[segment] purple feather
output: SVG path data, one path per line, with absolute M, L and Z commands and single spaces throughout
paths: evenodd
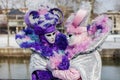
M 53 55 L 52 48 L 51 48 L 47 46 L 42 46 L 42 51 L 41 55 L 44 57 L 49 57 Z
M 31 44 L 31 47 L 35 49 L 36 50 L 41 50 L 41 48 L 40 43 L 36 42 L 35 42 Z
M 24 43 L 20 44 L 20 47 L 23 48 L 30 48 L 32 44 L 28 42 L 22 42 Z
M 61 33 L 59 33 L 56 37 L 56 44 L 60 50 L 65 50 L 67 48 L 68 44 L 68 43 L 67 39 L 65 35 Z M 64 45 L 64 46 L 63 47 L 63 45 Z
M 21 39 L 24 37 L 20 35 L 18 33 L 15 37 L 16 40 L 18 38 Z
M 33 29 L 32 29 L 28 27 L 27 28 L 22 31 L 24 31 L 26 35 L 31 34 L 33 33 Z

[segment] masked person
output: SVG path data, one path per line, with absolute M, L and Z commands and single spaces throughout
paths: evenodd
M 78 70 L 81 76 L 81 80 L 101 80 L 100 75 L 101 77 L 101 59 L 99 54 L 98 51 L 99 48 L 104 41 L 105 39 L 108 35 L 111 29 L 112 25 L 113 25 L 111 20 L 105 15 L 101 15 L 95 18 L 90 25 L 86 25 L 89 13 L 89 11 L 85 8 L 80 8 L 78 11 L 78 12 L 71 14 L 67 20 L 66 19 L 66 24 L 65 24 L 68 37 L 68 41 L 69 45 L 67 48 L 66 52 L 70 53 L 68 54 L 70 61 L 70 67 L 74 68 Z
M 27 27 L 23 30 L 19 32 L 16 36 L 16 40 L 18 44 L 19 44 L 21 48 L 30 48 L 32 51 L 32 53 L 30 61 L 30 69 L 31 79 L 34 80 L 55 80 L 58 78 L 53 77 L 51 70 L 53 69 L 48 66 L 53 64 L 50 64 L 50 59 L 56 56 L 56 54 L 59 58 L 56 62 L 58 63 L 52 65 L 56 65 L 58 69 L 67 69 L 69 66 L 69 62 L 66 56 L 65 54 L 64 56 L 64 51 L 68 45 L 67 40 L 65 35 L 61 33 L 56 29 L 56 25 L 61 24 L 63 19 L 63 15 L 61 11 L 57 8 L 52 8 L 51 10 L 48 6 L 46 7 L 41 8 L 38 10 L 32 10 L 27 12 L 25 16 L 25 20 Z M 64 67 L 60 65 L 63 61 L 63 57 L 64 59 L 66 64 L 68 64 L 64 66 Z M 54 68 L 56 68 L 55 66 Z

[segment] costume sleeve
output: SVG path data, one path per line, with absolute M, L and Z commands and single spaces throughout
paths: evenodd
M 56 56 L 51 58 L 50 60 L 50 64 L 49 67 L 54 68 L 50 71 L 52 71 L 53 76 L 63 80 L 78 80 L 80 78 L 80 74 L 79 73 L 76 69 L 72 68 L 70 68 L 70 63 L 68 58 L 67 55 L 62 56 L 64 55 L 60 56 L 59 54 L 56 54 Z
M 32 73 L 36 70 L 46 70 L 47 60 L 39 56 L 38 54 L 34 53 L 31 55 L 30 64 L 30 73 Z
M 51 71 L 54 77 L 56 77 L 63 80 L 78 80 L 80 78 L 80 74 L 79 73 L 76 69 L 72 68 L 69 68 L 70 66 L 69 60 L 67 56 L 68 55 L 64 55 L 56 54 L 56 55 L 50 58 L 50 63 L 47 65 Z
M 100 79 L 101 77 L 101 68 L 102 66 L 100 54 L 96 51 L 93 52 L 93 53 L 85 55 L 80 55 L 75 58 L 71 60 L 70 61 L 70 67 L 77 69 L 78 72 L 79 70 L 82 80 L 102 80 Z
M 31 55 L 30 64 L 30 75 L 33 80 L 37 80 L 37 77 L 38 79 L 40 75 L 38 74 L 44 73 L 45 75 L 45 72 L 47 76 L 49 73 L 46 69 L 46 67 L 47 61 L 43 58 L 38 55 L 39 54 L 34 53 Z M 44 78 L 44 77 L 43 76 L 43 78 Z
M 52 72 L 53 76 L 63 80 L 78 80 L 80 78 L 80 74 L 77 70 L 73 68 L 69 68 L 68 70 L 53 70 Z
M 47 60 L 39 56 L 39 55 L 35 53 L 31 55 L 30 64 L 30 69 L 31 79 L 34 80 L 58 80 L 58 78 L 53 77 L 52 72 L 50 71 L 46 68 L 47 64 Z

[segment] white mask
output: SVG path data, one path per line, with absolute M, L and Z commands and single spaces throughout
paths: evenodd
M 73 34 L 67 34 L 67 37 L 69 45 L 74 45 L 75 43 L 74 44 L 75 40 L 74 42 L 75 35 Z
M 46 38 L 48 42 L 52 44 L 55 43 L 56 32 L 54 31 L 55 32 L 47 33 L 45 34 L 45 38 Z

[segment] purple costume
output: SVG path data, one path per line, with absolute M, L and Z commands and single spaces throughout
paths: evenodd
M 62 11 L 57 8 L 49 9 L 43 8 L 45 9 L 36 10 L 27 12 L 25 16 L 25 20 L 27 27 L 23 30 L 16 34 L 16 40 L 18 44 L 19 44 L 21 48 L 29 48 L 31 49 L 33 54 L 31 56 L 30 65 L 30 69 L 31 79 L 34 80 L 60 80 L 60 79 L 53 77 L 52 73 L 52 69 L 50 67 L 51 64 L 49 64 L 50 58 L 51 57 L 56 53 L 61 55 L 61 59 L 58 65 L 57 64 L 57 69 L 62 70 L 67 70 L 69 67 L 69 61 L 67 55 L 68 54 L 64 54 L 64 50 L 65 50 L 68 44 L 67 40 L 65 35 L 56 30 L 56 26 L 59 24 L 61 24 L 63 20 L 63 16 Z M 46 39 L 45 34 L 49 33 L 53 33 L 51 32 L 55 32 L 56 36 L 55 37 L 55 42 L 53 43 L 51 43 Z

